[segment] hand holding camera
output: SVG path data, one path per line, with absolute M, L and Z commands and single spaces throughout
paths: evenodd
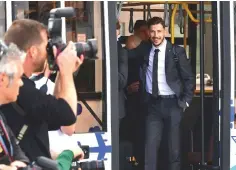
M 77 70 L 83 62 L 84 58 L 82 54 L 80 57 L 77 57 L 76 47 L 75 46 L 73 42 L 69 42 L 69 43 L 65 49 L 58 55 L 58 50 L 54 45 L 53 47 L 53 51 L 54 55 L 56 58 L 56 62 L 59 68 L 61 73 L 67 73 L 71 74 Z

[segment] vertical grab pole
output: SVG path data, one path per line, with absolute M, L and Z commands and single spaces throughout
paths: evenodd
M 213 159 L 213 165 L 218 166 L 219 164 L 219 55 L 218 42 L 219 44 L 218 38 L 219 40 L 218 33 L 218 25 L 217 12 L 217 8 L 218 6 L 216 1 L 212 1 L 212 43 L 213 61 L 213 129 L 213 150 L 212 157 L 213 155 L 212 161 Z
M 230 6 L 230 1 L 221 1 L 220 4 L 220 19 L 221 25 L 220 23 L 221 29 L 220 27 L 221 55 L 221 116 L 220 143 L 220 162 L 221 170 L 230 170 L 230 120 L 231 98 L 231 59 L 231 42 L 232 35 L 230 27 L 232 27 L 235 25 L 231 25 L 230 20 L 230 16 L 233 14 L 230 14 L 230 8 L 233 6 Z
M 204 132 L 204 71 L 204 56 L 205 50 L 204 45 L 204 2 L 202 1 L 200 1 L 200 88 L 201 106 L 201 138 L 201 164 L 204 165 L 205 163 L 205 150 L 204 143 L 205 145 Z

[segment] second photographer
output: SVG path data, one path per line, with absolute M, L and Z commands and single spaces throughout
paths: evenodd
M 77 105 L 77 95 L 73 79 L 73 72 L 77 70 L 83 61 L 83 56 L 77 57 L 76 49 L 73 43 L 71 43 L 57 56 L 56 61 L 60 71 L 57 76 L 54 94 L 55 96 L 45 94 L 36 89 L 34 82 L 29 79 L 32 73 L 37 72 L 41 72 L 45 66 L 47 56 L 47 52 L 46 50 L 48 42 L 48 38 L 47 29 L 40 23 L 36 21 L 28 19 L 14 21 L 6 33 L 4 38 L 7 43 L 15 43 L 19 48 L 27 53 L 24 65 L 24 74 L 22 78 L 24 84 L 20 89 L 16 105 L 9 104 L 3 107 L 4 112 L 9 125 L 18 139 L 20 145 L 23 151 L 24 151 L 31 161 L 33 161 L 39 156 L 43 156 L 51 158 L 49 147 L 48 131 L 58 129 L 62 126 L 66 126 L 65 128 L 61 128 L 64 133 L 70 135 L 74 133 L 75 128 Z M 26 126 L 27 130 L 22 136 L 22 128 Z M 56 49 L 54 47 L 54 54 L 56 53 Z

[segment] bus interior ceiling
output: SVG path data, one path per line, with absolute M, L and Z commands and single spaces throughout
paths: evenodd
M 213 88 L 215 84 L 218 88 L 218 75 L 217 67 L 213 67 L 213 63 L 218 65 L 218 62 L 214 62 L 213 53 L 213 49 L 212 21 L 213 3 L 204 0 L 204 8 L 203 15 L 204 22 L 202 32 L 204 39 L 204 44 L 201 48 L 200 41 L 200 3 L 196 1 L 154 1 L 150 2 L 146 1 L 138 2 L 126 2 L 118 3 L 118 10 L 119 20 L 122 26 L 123 22 L 123 31 L 121 31 L 121 39 L 125 45 L 126 38 L 133 33 L 133 27 L 135 20 L 142 19 L 146 20 L 151 17 L 156 16 L 162 17 L 165 21 L 167 34 L 166 38 L 174 44 L 181 45 L 185 48 L 191 63 L 193 71 L 196 75 L 196 84 L 195 95 L 190 107 L 184 112 L 182 123 L 182 129 L 183 169 L 191 169 L 191 164 L 200 164 L 203 151 L 204 150 L 205 163 L 212 164 L 213 160 L 213 139 L 217 140 L 213 134 L 213 129 L 219 129 L 217 121 L 214 124 L 213 120 L 218 121 L 219 116 L 217 108 L 219 108 L 218 101 L 214 99 L 214 92 L 217 88 Z M 202 91 L 200 87 L 200 56 L 202 48 L 204 48 L 203 54 L 204 58 L 203 68 L 204 72 L 204 85 Z M 162 166 L 166 168 L 167 163 L 164 157 L 166 154 L 167 146 L 164 145 L 169 142 L 163 142 L 162 145 L 159 159 L 162 159 Z M 200 106 L 203 99 L 204 101 L 204 107 Z M 201 134 L 203 130 L 205 134 Z M 215 151 L 214 154 L 218 154 Z M 215 125 L 218 127 L 213 127 Z

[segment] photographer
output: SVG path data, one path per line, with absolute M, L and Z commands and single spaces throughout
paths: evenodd
M 24 60 L 25 54 L 18 49 L 17 46 L 12 44 L 8 47 L 2 42 L 0 42 L 0 99 L 0 169 L 7 170 L 16 169 L 19 167 L 25 167 L 29 160 L 16 142 L 15 136 L 13 134 L 11 130 L 7 125 L 5 119 L 3 115 L 2 107 L 7 104 L 16 101 L 18 95 L 19 89 L 23 84 L 21 77 L 23 73 L 22 61 Z
M 48 42 L 48 38 L 47 29 L 40 23 L 34 20 L 26 19 L 14 21 L 6 33 L 4 38 L 7 43 L 15 43 L 19 48 L 27 53 L 23 68 L 24 66 L 24 74 L 22 78 L 24 84 L 20 89 L 16 107 L 8 105 L 3 108 L 8 122 L 14 133 L 18 138 L 21 147 L 32 162 L 39 156 L 43 156 L 51 158 L 49 147 L 48 130 L 56 130 L 63 126 L 61 129 L 65 134 L 72 135 L 74 132 L 75 128 L 77 105 L 77 96 L 73 80 L 73 72 L 77 70 L 83 61 L 83 55 L 78 59 L 74 45 L 71 41 L 66 48 L 55 58 L 60 71 L 57 76 L 54 93 L 55 97 L 41 92 L 35 88 L 34 82 L 29 79 L 32 73 L 36 72 L 40 72 L 44 69 L 47 57 L 47 52 L 46 50 Z M 24 126 L 25 124 L 28 128 L 21 138 L 19 134 Z M 57 51 L 54 46 L 54 55 Z

